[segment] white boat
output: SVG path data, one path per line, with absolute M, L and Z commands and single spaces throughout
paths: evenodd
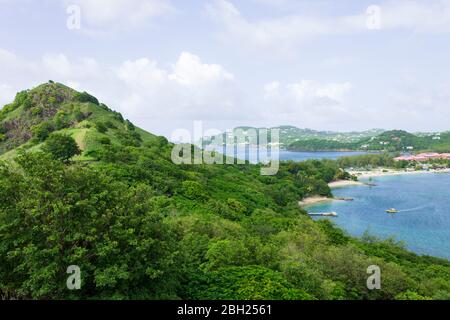
M 387 214 L 388 213 L 394 214 L 399 212 L 397 209 L 393 208 L 386 210 Z

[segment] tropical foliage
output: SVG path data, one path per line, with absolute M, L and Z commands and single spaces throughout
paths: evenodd
M 54 123 L 56 114 L 70 105 L 84 115 L 81 123 L 74 117 L 68 127 L 56 131 L 39 144 L 29 145 L 27 140 L 16 153 L 0 164 L 0 295 L 7 298 L 32 299 L 373 299 L 450 299 L 450 261 L 413 254 L 392 240 L 378 240 L 370 236 L 354 239 L 328 221 L 314 222 L 298 205 L 299 200 L 310 195 L 332 195 L 327 183 L 338 178 L 350 178 L 336 161 L 283 162 L 276 176 L 261 176 L 259 165 L 174 165 L 170 158 L 172 146 L 166 139 L 149 134 L 134 126 L 102 104 L 97 105 L 93 99 L 81 97 L 57 84 L 48 84 L 38 89 L 48 93 L 44 101 L 51 101 L 56 111 L 51 117 L 32 116 L 20 106 L 2 112 L 3 123 L 23 119 L 21 131 L 48 120 Z M 78 130 L 75 139 L 83 154 L 66 161 L 69 157 L 56 157 L 50 146 L 55 136 L 61 139 L 72 130 Z M 369 290 L 366 285 L 367 267 L 375 264 L 382 269 L 382 286 L 380 290 Z M 79 291 L 66 288 L 67 269 L 71 265 L 80 266 L 82 283 Z M 7 129 L 8 138 L 16 142 L 20 132 Z M 98 132 L 96 122 L 102 122 L 107 129 L 104 133 Z M 68 146 L 75 140 L 65 139 Z

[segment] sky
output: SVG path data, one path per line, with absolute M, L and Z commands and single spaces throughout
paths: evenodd
M 0 106 L 11 102 L 17 92 L 53 80 L 90 93 L 137 125 L 151 132 L 170 137 L 175 130 L 183 128 L 192 130 L 195 121 L 202 121 L 204 129 L 226 130 L 240 125 L 263 126 L 291 125 L 319 130 L 351 131 L 378 128 L 417 131 L 450 131 L 450 0 L 238 0 L 0 0 Z

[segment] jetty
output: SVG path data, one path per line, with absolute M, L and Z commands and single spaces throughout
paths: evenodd
M 313 216 L 331 217 L 336 217 L 339 215 L 335 212 L 326 212 L 322 213 L 308 213 L 308 215 Z
M 354 201 L 354 198 L 348 197 L 335 197 L 334 200 L 343 201 Z

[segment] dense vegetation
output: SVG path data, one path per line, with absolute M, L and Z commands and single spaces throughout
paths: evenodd
M 337 140 L 321 139 L 316 138 L 296 141 L 288 145 L 287 149 L 294 151 L 319 151 L 342 150 L 367 150 L 376 151 L 397 152 L 405 151 L 409 152 L 426 151 L 450 152 L 450 132 L 435 134 L 416 135 L 400 130 L 387 131 L 372 137 L 366 137 L 356 141 L 344 142 Z
M 308 140 L 303 140 L 297 141 L 289 145 L 289 150 L 294 151 L 329 151 L 344 150 L 342 151 L 351 150 L 358 150 L 358 143 L 352 142 L 341 142 L 332 140 L 318 139 L 310 139 Z
M 298 143 L 303 147 L 308 146 L 308 150 L 318 150 L 318 148 L 311 149 L 309 145 L 302 146 L 302 142 L 310 140 L 314 140 L 318 142 L 327 141 L 332 144 L 333 147 L 338 146 L 333 149 L 341 148 L 340 144 L 355 143 L 365 139 L 374 137 L 385 131 L 381 129 L 375 129 L 359 132 L 344 132 L 320 131 L 309 129 L 302 129 L 292 126 L 284 126 L 281 126 L 269 128 L 257 128 L 245 126 L 237 127 L 233 129 L 233 133 L 242 132 L 257 132 L 262 129 L 267 130 L 275 129 L 279 130 L 280 145 L 284 148 L 289 148 L 290 144 L 294 146 Z M 219 139 L 226 142 L 227 135 L 225 132 L 224 134 L 211 137 L 205 137 L 203 141 L 204 145 L 207 145 L 217 143 Z
M 380 241 L 368 235 L 360 239 L 354 239 L 328 221 L 313 222 L 298 205 L 298 200 L 309 195 L 332 195 L 326 182 L 349 177 L 335 161 L 285 162 L 276 176 L 261 176 L 257 165 L 174 165 L 170 158 L 172 146 L 166 139 L 148 134 L 124 120 L 115 120 L 116 114 L 103 108 L 90 96 L 75 95 L 55 108 L 64 108 L 70 103 L 75 110 L 93 110 L 88 118 L 56 132 L 65 136 L 81 127 L 91 134 L 77 141 L 83 154 L 67 161 L 66 157 L 56 157 L 50 148 L 55 132 L 33 147 L 26 146 L 14 151 L 14 161 L 0 161 L 0 295 L 6 298 L 63 299 L 180 299 L 450 299 L 450 261 L 412 254 L 391 240 Z M 68 265 L 78 265 L 83 273 L 81 290 L 68 290 L 66 286 Z M 382 270 L 382 290 L 367 290 L 367 267 L 377 264 Z M 23 110 L 15 118 L 29 117 L 27 122 L 39 125 L 38 121 Z M 53 87 L 63 91 L 70 90 L 57 84 L 48 84 L 38 90 Z M 12 109 L 2 112 L 4 119 L 11 119 Z M 7 130 L 8 138 L 17 142 L 16 135 Z M 44 119 L 54 124 L 54 116 Z

